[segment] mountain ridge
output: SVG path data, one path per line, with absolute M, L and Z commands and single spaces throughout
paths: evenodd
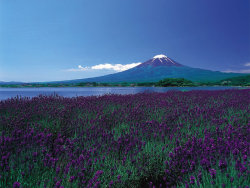
M 158 81 L 165 78 L 184 78 L 193 81 L 197 82 L 206 81 L 215 81 L 237 76 L 246 75 L 241 73 L 223 73 L 225 72 L 207 70 L 199 68 L 194 68 L 183 65 L 170 58 L 166 56 L 161 54 L 162 55 L 157 55 L 141 64 L 133 68 L 120 72 L 102 76 L 90 78 L 70 80 L 67 81 L 55 82 L 52 83 L 63 83 L 70 82 L 68 83 L 91 82 L 107 83 L 116 82 L 153 82 Z
M 109 83 L 132 82 L 156 82 L 163 79 L 168 78 L 184 78 L 194 82 L 212 82 L 234 77 L 247 75 L 249 74 L 237 73 L 226 73 L 218 71 L 214 71 L 198 68 L 193 68 L 179 63 L 163 54 L 159 54 L 135 67 L 121 72 L 110 74 L 102 76 L 89 78 L 69 80 L 60 81 L 40 82 L 28 82 L 31 83 L 42 83 L 61 84 L 87 82 Z M 0 82 L 0 85 L 13 84 L 24 84 L 24 82 Z

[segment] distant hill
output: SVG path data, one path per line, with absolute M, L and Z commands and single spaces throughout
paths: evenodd
M 204 69 L 188 67 L 181 64 L 164 55 L 157 55 L 151 59 L 135 67 L 125 71 L 113 74 L 98 77 L 83 79 L 72 80 L 60 82 L 53 82 L 56 83 L 65 83 L 94 82 L 104 83 L 119 82 L 156 82 L 163 79 L 168 78 L 184 78 L 195 82 L 208 81 L 216 81 L 228 78 L 244 75 L 245 74 L 233 73 L 225 73 L 217 71 L 204 70 Z
M 16 81 L 8 82 L 0 81 L 0 85 L 12 85 L 16 84 L 14 85 L 19 84 L 23 84 L 23 82 L 14 82 Z

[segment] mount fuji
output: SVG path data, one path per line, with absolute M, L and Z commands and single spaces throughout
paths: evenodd
M 74 80 L 68 81 L 63 81 L 66 82 L 76 83 L 81 82 L 98 82 L 102 83 L 119 82 L 155 82 L 167 78 L 184 78 L 193 81 L 197 82 L 202 81 L 216 81 L 232 77 L 244 75 L 239 73 L 225 73 L 217 71 L 206 70 L 198 68 L 194 68 L 183 65 L 166 56 L 161 54 L 162 55 L 157 55 L 141 64 L 135 67 L 122 72 L 120 72 L 103 76 L 83 79 Z

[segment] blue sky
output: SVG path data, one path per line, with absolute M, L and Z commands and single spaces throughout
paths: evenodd
M 0 81 L 44 81 L 63 80 L 93 77 L 116 72 L 128 67 L 133 63 L 143 62 L 158 54 L 164 54 L 184 65 L 212 70 L 240 72 L 250 72 L 250 0 L 208 0 L 204 1 L 198 0 L 41 0 L 7 0 L 0 2 Z

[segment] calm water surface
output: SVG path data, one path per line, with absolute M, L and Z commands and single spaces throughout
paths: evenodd
M 81 88 L 77 87 L 55 88 L 50 87 L 44 88 L 0 88 L 0 100 L 4 100 L 10 98 L 18 96 L 27 97 L 34 97 L 40 95 L 50 95 L 57 94 L 61 96 L 67 97 L 86 96 L 97 96 L 107 94 L 134 94 L 144 92 L 164 92 L 172 90 L 188 91 L 193 90 L 220 90 L 237 88 L 238 87 L 214 86 L 212 87 L 83 87 Z

